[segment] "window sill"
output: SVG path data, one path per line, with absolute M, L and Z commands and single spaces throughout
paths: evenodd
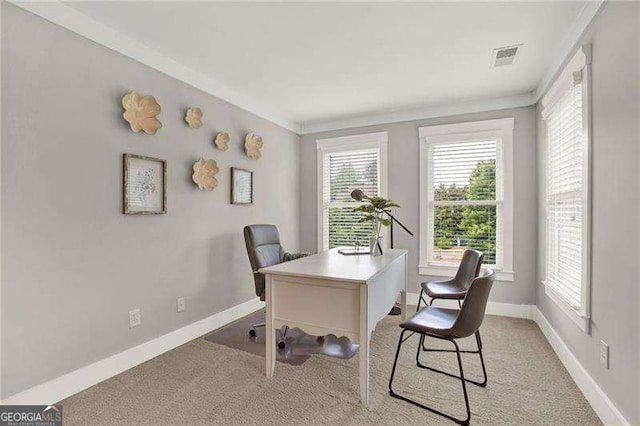
M 541 282 L 545 287 L 545 293 L 559 308 L 562 312 L 566 314 L 575 325 L 586 334 L 590 334 L 590 317 L 581 313 L 575 309 L 560 296 L 553 286 L 543 281 Z
M 424 265 L 419 265 L 418 270 L 420 275 L 424 275 L 444 277 L 450 277 L 455 276 L 458 268 L 457 266 Z M 492 268 L 495 270 L 496 280 L 499 281 L 514 282 L 514 271 L 509 271 L 501 270 L 496 268 Z

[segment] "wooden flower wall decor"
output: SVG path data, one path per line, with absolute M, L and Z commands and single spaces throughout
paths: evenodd
M 130 125 L 132 131 L 137 132 L 143 131 L 148 134 L 154 135 L 158 129 L 162 127 L 161 122 L 155 117 L 160 113 L 161 109 L 154 97 L 150 95 L 144 96 L 139 94 L 134 91 L 126 94 L 122 99 L 122 105 L 125 110 L 123 117 Z
M 184 120 L 188 123 L 191 128 L 196 129 L 202 127 L 202 118 L 203 114 L 201 109 L 197 107 L 192 107 L 188 109 Z
M 211 191 L 217 187 L 218 183 L 217 179 L 215 177 L 219 170 L 215 160 L 205 160 L 201 159 L 194 163 L 192 179 L 198 186 L 202 190 Z
M 217 148 L 225 152 L 228 148 L 228 143 L 230 139 L 229 133 L 225 132 L 221 132 L 216 135 L 216 136 L 214 140 L 214 143 Z
M 262 137 L 251 132 L 246 136 L 245 141 L 245 152 L 247 156 L 257 161 L 261 156 L 260 150 L 263 146 L 263 142 Z

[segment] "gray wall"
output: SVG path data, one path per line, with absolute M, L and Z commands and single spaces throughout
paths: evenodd
M 514 144 L 514 217 L 514 262 L 515 282 L 498 282 L 492 291 L 491 301 L 519 304 L 535 304 L 534 288 L 537 228 L 536 205 L 536 112 L 534 106 L 507 110 L 495 111 L 442 118 L 381 125 L 304 135 L 301 142 L 301 180 L 302 190 L 300 201 L 301 249 L 312 251 L 317 251 L 317 217 L 316 140 L 323 138 L 383 131 L 388 132 L 388 196 L 403 207 L 393 214 L 415 233 L 415 237 L 411 237 L 398 227 L 395 231 L 395 247 L 409 249 L 409 276 L 411 291 L 418 292 L 419 283 L 432 277 L 418 275 L 419 239 L 419 149 L 418 128 L 422 126 L 509 117 L 515 117 Z
M 299 136 L 2 1 L 2 307 L 2 397 L 6 397 L 179 328 L 255 297 L 251 275 L 242 237 L 242 226 L 256 222 L 278 223 L 286 248 L 297 249 L 299 240 L 299 193 L 298 178 Z M 122 157 L 127 152 L 168 159 L 168 215 L 127 217 L 121 213 Z M 155 96 L 163 108 L 159 118 L 165 126 L 154 136 L 133 133 L 122 118 L 121 97 L 131 89 Z M 255 204 L 249 207 L 229 205 L 229 166 L 247 167 L 255 171 Z M 211 193 L 198 190 L 191 180 L 191 164 L 200 157 L 217 159 L 220 168 L 219 187 Z M 243 155 L 242 140 L 248 130 L 264 136 L 263 158 L 256 162 Z M 183 120 L 185 110 L 190 104 L 203 108 L 205 125 L 196 131 L 188 128 Z M 211 146 L 212 135 L 222 129 L 232 136 L 230 151 L 221 152 Z M 128 310 L 142 309 L 142 326 L 129 330 Z M 176 314 L 175 303 L 178 296 L 186 296 L 187 312 Z
M 638 28 L 640 3 L 607 2 L 580 44 L 592 42 L 592 257 L 591 308 L 592 326 L 591 335 L 583 334 L 546 295 L 540 282 L 544 276 L 544 200 L 540 198 L 539 274 L 536 286 L 538 307 L 581 363 L 628 420 L 633 424 L 640 424 L 640 352 L 639 279 L 640 201 L 638 168 L 640 137 L 639 39 Z M 540 188 L 543 190 L 545 133 L 538 113 L 539 141 Z M 610 344 L 610 370 L 605 369 L 599 362 L 600 339 Z

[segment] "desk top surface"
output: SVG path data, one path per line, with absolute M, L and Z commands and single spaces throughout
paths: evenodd
M 306 257 L 260 269 L 259 272 L 263 274 L 284 275 L 363 283 L 370 280 L 383 271 L 392 263 L 407 253 L 406 249 L 385 249 L 382 256 L 360 255 L 350 255 L 346 256 L 338 253 L 338 247 L 327 251 Z

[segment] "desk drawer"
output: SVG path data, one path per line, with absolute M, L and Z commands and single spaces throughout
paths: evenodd
M 360 310 L 360 284 L 327 281 L 293 277 L 272 276 L 272 294 L 274 319 L 278 325 L 287 325 L 300 328 L 309 334 L 316 335 L 324 335 L 327 329 L 338 336 L 345 336 L 353 339 L 358 335 L 360 326 L 359 318 Z

